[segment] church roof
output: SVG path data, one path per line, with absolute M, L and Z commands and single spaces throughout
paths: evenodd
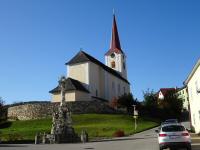
M 86 62 L 90 61 L 98 65 L 104 69 L 106 71 L 110 73 L 120 79 L 124 81 L 129 84 L 131 84 L 127 81 L 129 80 L 127 80 L 121 76 L 118 72 L 109 67 L 105 65 L 101 62 L 90 55 L 83 51 L 81 51 L 75 55 L 70 61 L 65 64 L 67 65 L 71 65 L 79 63 Z
M 114 52 L 117 53 L 122 53 L 123 55 L 123 50 L 122 52 L 119 36 L 117 26 L 115 15 L 113 15 L 113 20 L 112 31 L 112 35 L 111 40 L 110 47 L 109 51 L 104 55 L 109 55 Z
M 67 78 L 65 81 L 65 91 L 68 91 L 77 90 L 89 93 L 89 91 L 84 87 L 82 83 L 77 80 L 71 78 Z M 60 87 L 58 85 L 57 87 L 53 89 L 50 91 L 48 92 L 51 93 L 57 93 L 61 91 Z

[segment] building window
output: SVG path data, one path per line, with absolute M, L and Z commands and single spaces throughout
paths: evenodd
M 193 114 L 193 120 L 194 126 L 196 124 L 195 121 L 195 114 Z
M 115 61 L 112 61 L 111 64 L 111 68 L 115 68 Z
M 118 84 L 118 95 L 120 95 L 120 84 Z
M 111 95 L 115 96 L 115 84 L 116 83 L 112 82 L 112 92 L 113 94 Z
M 96 97 L 98 97 L 98 90 L 96 88 Z
M 200 119 L 200 111 L 198 111 L 199 113 L 199 121 Z
M 193 100 L 193 95 L 192 88 L 190 88 L 190 96 L 192 102 Z
M 123 62 L 123 67 L 125 71 L 126 65 L 125 67 L 125 62 Z
M 197 94 L 200 93 L 200 90 L 198 85 L 198 81 L 195 82 L 196 90 Z
M 126 91 L 125 86 L 124 88 L 123 86 L 124 93 L 125 95 Z

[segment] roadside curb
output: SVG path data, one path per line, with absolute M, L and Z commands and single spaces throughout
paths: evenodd
M 200 136 L 194 133 L 190 133 L 191 137 L 192 143 L 199 143 L 200 145 Z

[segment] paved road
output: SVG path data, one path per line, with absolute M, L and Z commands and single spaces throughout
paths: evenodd
M 92 142 L 84 144 L 66 144 L 38 145 L 30 145 L 32 144 L 26 145 L 0 145 L 0 150 L 27 150 L 25 149 L 34 150 L 134 150 L 132 149 L 139 150 L 156 150 L 158 149 L 157 138 L 156 140 L 156 135 L 154 132 L 155 129 L 152 129 L 129 137 L 119 138 L 114 139 L 110 140 L 106 140 L 99 142 Z
M 42 145 L 43 144 L 37 145 L 30 144 L 26 145 L 0 145 L 0 150 L 47 150 L 158 150 L 158 146 L 156 134 L 154 132 L 155 128 L 129 137 L 119 138 L 118 138 L 110 140 L 106 140 L 99 142 L 92 142 L 84 144 L 56 144 L 48 145 L 50 144 Z M 200 145 L 198 144 L 194 144 L 193 146 L 193 150 L 200 150 Z

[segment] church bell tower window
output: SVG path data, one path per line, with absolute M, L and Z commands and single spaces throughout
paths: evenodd
M 111 67 L 114 68 L 115 68 L 115 61 L 112 61 L 111 63 Z

